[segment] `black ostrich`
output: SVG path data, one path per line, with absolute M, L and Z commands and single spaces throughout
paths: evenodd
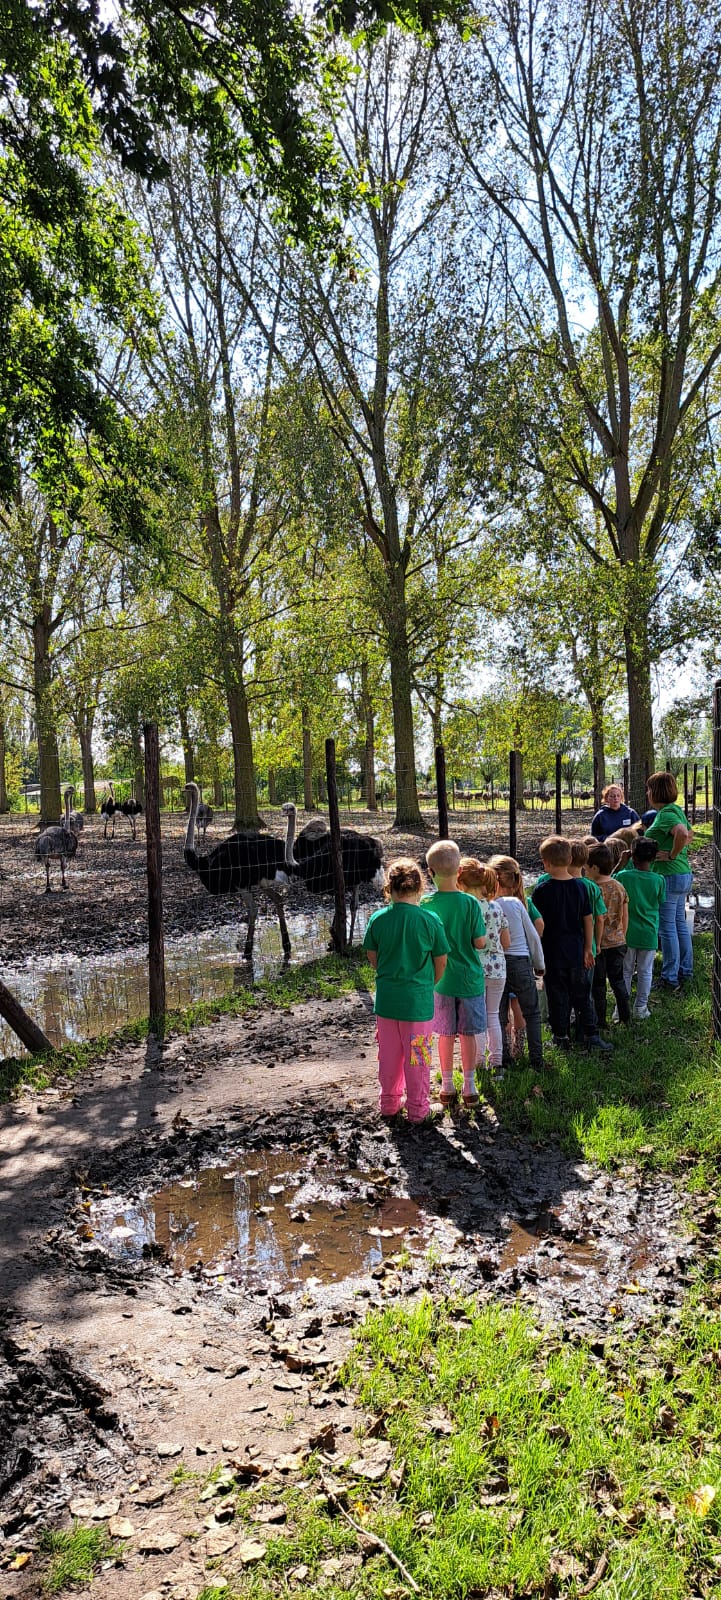
M 143 808 L 140 802 L 132 795 L 122 802 L 117 808 L 130 823 L 132 836 L 134 840 L 136 837 L 136 817 L 142 813 Z
M 103 837 L 107 839 L 107 830 L 108 822 L 112 820 L 112 832 L 111 836 L 114 837 L 115 818 L 119 810 L 119 806 L 115 800 L 114 791 L 114 786 L 112 781 L 107 782 L 108 793 L 104 798 L 101 805 L 101 815 L 104 819 L 104 832 Z
M 199 876 L 207 892 L 212 895 L 239 894 L 248 909 L 248 929 L 244 952 L 245 960 L 252 956 L 257 909 L 256 891 L 261 888 L 273 903 L 278 916 L 284 955 L 289 958 L 291 947 L 281 897 L 275 885 L 287 884 L 291 872 L 295 870 L 292 854 L 292 838 L 294 823 L 289 817 L 286 844 L 271 834 L 247 833 L 232 833 L 207 853 L 201 854 L 195 850 L 195 838 L 199 800 L 199 788 L 194 782 L 185 786 L 190 805 L 184 852 L 185 864 Z
M 330 833 L 322 819 L 311 822 L 295 837 L 296 805 L 289 801 L 282 808 L 289 820 L 289 838 L 295 840 L 293 851 L 295 872 L 301 877 L 309 891 L 316 894 L 334 894 Z M 384 885 L 382 844 L 377 838 L 348 828 L 341 828 L 341 850 L 346 891 L 350 899 L 351 918 L 349 940 L 352 945 L 360 887 L 370 885 L 381 893 Z M 332 947 L 337 943 L 335 917 L 331 926 Z

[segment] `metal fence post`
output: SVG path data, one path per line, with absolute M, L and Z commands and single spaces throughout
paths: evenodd
M 684 813 L 688 818 L 689 808 L 688 772 L 688 763 L 684 760 L 683 771 L 684 799 Z
M 698 763 L 695 761 L 693 765 L 693 792 L 691 806 L 691 820 L 693 826 L 696 822 L 697 796 Z
M 517 772 L 516 751 L 511 750 L 509 760 L 509 855 L 515 858 L 517 847 Z
M 148 895 L 148 931 L 149 1019 L 151 1031 L 159 1037 L 163 1036 L 165 1024 L 166 996 L 162 902 L 162 853 L 161 836 L 159 740 L 157 723 L 145 723 L 144 727 L 146 832 Z
M 714 908 L 712 996 L 712 1029 L 715 1040 L 721 1043 L 721 678 L 714 685 L 713 706 L 713 837 L 712 850 L 714 893 Z
M 562 757 L 560 752 L 557 751 L 555 759 L 555 831 L 559 836 L 562 832 Z
M 442 743 L 435 747 L 435 767 L 437 794 L 438 818 L 438 839 L 449 839 L 448 800 L 446 778 L 446 772 L 445 751 Z

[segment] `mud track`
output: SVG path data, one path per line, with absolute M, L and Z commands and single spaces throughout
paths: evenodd
M 123 1565 L 99 1573 L 91 1592 L 108 1600 L 135 1600 L 160 1588 L 180 1600 L 201 1590 L 208 1542 L 196 1491 L 171 1480 L 174 1466 L 202 1473 L 228 1457 L 272 1483 L 294 1471 L 310 1441 L 321 1439 L 330 1460 L 360 1449 L 354 1434 L 363 1425 L 334 1375 L 367 1308 L 420 1295 L 498 1297 L 531 1305 L 569 1339 L 587 1335 L 600 1350 L 612 1324 L 676 1318 L 692 1253 L 673 1185 L 628 1174 L 602 1175 L 553 1148 L 538 1149 L 501 1127 L 489 1102 L 476 1119 L 448 1116 L 421 1130 L 380 1125 L 375 1112 L 373 1024 L 366 995 L 221 1021 L 166 1044 L 117 1049 L 80 1084 L 22 1098 L 0 1112 L 0 1280 L 4 1305 L 0 1336 L 1 1596 L 37 1595 L 39 1527 L 70 1522 L 70 1503 L 84 1505 L 87 1519 L 116 1505 L 132 1526 Z M 204 1169 L 245 1161 L 259 1167 L 267 1152 L 294 1169 L 293 1184 L 262 1207 L 264 1237 L 279 1246 L 266 1268 L 247 1271 L 237 1247 L 180 1271 L 172 1238 L 127 1257 L 97 1227 L 104 1209 L 151 1206 L 154 1193 L 176 1183 L 197 1189 Z M 353 1260 L 349 1274 L 328 1275 L 321 1245 L 300 1275 L 287 1254 L 292 1223 L 315 1249 L 314 1203 L 325 1205 L 337 1228 L 362 1226 L 383 1242 L 371 1260 Z M 296 1200 L 302 1183 L 311 1197 L 304 1225 Z M 20 1553 L 31 1557 L 22 1570 L 11 1570 Z

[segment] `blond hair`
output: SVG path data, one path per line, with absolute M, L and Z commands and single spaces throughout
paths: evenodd
M 491 899 L 496 894 L 498 883 L 497 874 L 493 868 L 483 864 L 475 858 L 465 857 L 461 859 L 458 875 L 458 883 L 461 888 L 471 890 L 479 890 L 484 899 Z
M 552 835 L 543 840 L 539 848 L 539 853 L 544 864 L 556 867 L 566 867 L 571 864 L 573 857 L 571 842 L 559 835 Z
M 520 900 L 524 906 L 528 904 L 520 865 L 516 859 L 506 855 L 496 855 L 490 858 L 488 865 L 494 871 L 497 877 L 499 889 L 504 890 L 504 884 L 510 884 L 510 895 Z
M 426 851 L 426 866 L 431 877 L 437 876 L 446 877 L 454 876 L 458 873 L 461 857 L 458 845 L 450 840 L 438 840 Z
M 401 895 L 419 894 L 423 887 L 423 880 L 421 870 L 414 858 L 397 858 L 386 871 L 385 895 L 388 899 L 392 894 Z

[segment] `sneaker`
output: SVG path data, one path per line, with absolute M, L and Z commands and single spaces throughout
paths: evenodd
M 620 1024 L 620 1018 L 617 1006 L 612 1014 L 611 1023 L 614 1024 Z
M 681 983 L 662 978 L 658 980 L 656 987 L 662 991 L 679 994 L 681 987 Z
M 647 1008 L 642 1009 L 635 1009 L 633 1015 L 635 1020 L 644 1020 L 650 1018 L 651 1014 L 650 1010 Z
M 562 1037 L 554 1037 L 552 1042 L 555 1047 L 560 1050 L 566 1052 L 570 1051 L 571 1047 L 571 1039 L 567 1036 Z
M 603 1039 L 599 1036 L 594 1036 L 584 1041 L 584 1048 L 609 1053 L 613 1051 L 613 1046 L 610 1042 Z

